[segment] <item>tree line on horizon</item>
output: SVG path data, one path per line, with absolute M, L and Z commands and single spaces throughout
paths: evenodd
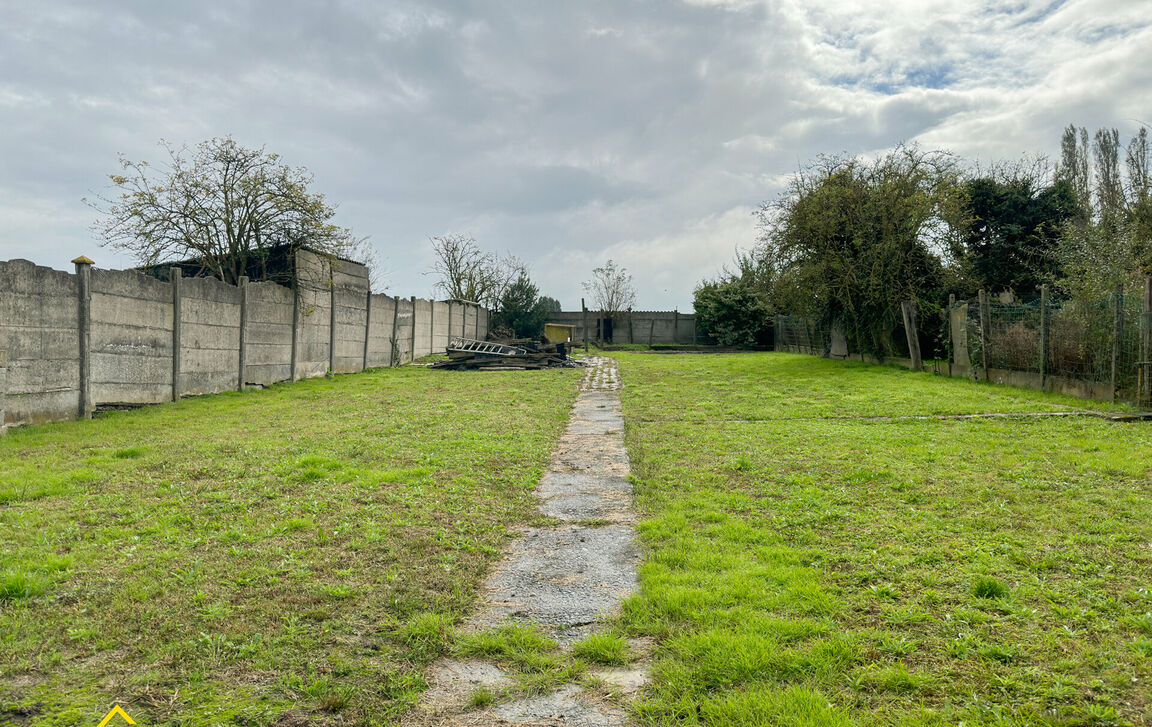
M 993 294 L 1010 290 L 1018 300 L 1035 299 L 1046 284 L 1055 298 L 1070 301 L 1099 300 L 1122 285 L 1139 286 L 1152 271 L 1152 192 L 1147 127 L 1142 126 L 1124 146 L 1115 128 L 1100 129 L 1091 137 L 1086 129 L 1070 125 L 1063 131 L 1060 160 L 1054 165 L 1044 158 L 980 167 L 948 153 L 904 144 L 874 159 L 843 155 L 817 157 L 791 177 L 784 192 L 756 210 L 759 235 L 752 248 L 737 252 L 734 262 L 717 277 L 701 281 L 693 295 L 700 328 L 723 345 L 752 346 L 770 341 L 776 314 L 796 315 L 840 329 L 854 350 L 881 356 L 892 355 L 901 301 L 915 300 L 923 319 L 942 313 L 951 294 L 970 299 L 981 289 Z

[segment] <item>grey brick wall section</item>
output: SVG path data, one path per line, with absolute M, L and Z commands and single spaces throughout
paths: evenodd
M 302 252 L 297 259 L 299 311 L 293 310 L 294 290 L 269 282 L 248 282 L 246 295 L 237 287 L 207 278 L 183 278 L 180 283 L 179 370 L 178 392 L 183 396 L 239 389 L 241 384 L 264 386 L 293 379 L 292 349 L 297 350 L 295 368 L 297 378 L 325 375 L 333 359 L 335 374 L 409 363 L 413 358 L 444 350 L 450 335 L 474 335 L 476 320 L 481 324 L 481 338 L 487 333 L 487 312 L 472 305 L 371 294 L 367 268 L 358 264 Z M 0 427 L 76 418 L 80 404 L 79 285 L 76 274 L 39 266 L 26 260 L 0 261 Z M 92 268 L 88 382 L 94 405 L 147 404 L 170 401 L 173 395 L 174 291 L 171 283 L 134 272 Z M 240 356 L 242 318 L 245 322 L 244 355 Z

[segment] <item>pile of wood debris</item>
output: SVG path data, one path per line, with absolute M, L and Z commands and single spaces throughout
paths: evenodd
M 458 370 L 483 369 L 489 370 L 538 369 L 550 367 L 576 367 L 584 364 L 568 356 L 568 343 L 542 343 L 530 340 L 513 341 L 506 344 L 459 337 L 453 337 L 445 350 L 449 359 L 435 362 L 431 367 Z

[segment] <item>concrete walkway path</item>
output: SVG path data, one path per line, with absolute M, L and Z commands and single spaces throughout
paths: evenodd
M 531 623 L 566 647 L 596 631 L 605 617 L 613 613 L 622 599 L 636 590 L 640 552 L 634 541 L 632 495 L 619 394 L 620 381 L 614 360 L 602 357 L 588 359 L 588 367 L 566 431 L 536 489 L 542 513 L 565 522 L 561 526 L 525 529 L 484 584 L 478 611 L 464 624 L 463 631 L 480 631 L 511 623 Z M 546 695 L 500 702 L 481 709 L 468 709 L 469 697 L 482 686 L 496 692 L 513 684 L 512 679 L 494 664 L 479 660 L 462 661 L 445 659 L 433 664 L 428 673 L 429 686 L 412 724 L 449 726 L 474 725 L 577 725 L 581 727 L 614 727 L 628 724 L 622 705 L 590 693 L 578 684 L 567 684 Z M 648 678 L 643 665 L 625 669 L 606 669 L 591 672 L 625 697 L 636 692 Z

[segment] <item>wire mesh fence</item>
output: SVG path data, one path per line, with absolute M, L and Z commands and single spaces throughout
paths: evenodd
M 795 316 L 777 316 L 775 334 L 776 350 L 823 356 L 828 355 L 831 345 L 831 331 L 825 326 L 806 318 Z
M 1053 388 L 1082 396 L 1101 397 L 1152 404 L 1152 311 L 1152 294 L 1136 295 L 1120 290 L 1090 301 L 1043 302 L 992 302 L 987 298 L 951 303 L 942 316 L 920 321 L 914 334 L 922 349 L 925 341 L 934 341 L 939 355 L 947 357 L 951 375 L 969 375 L 1042 388 Z M 776 316 L 775 350 L 841 358 L 854 352 L 845 349 L 845 339 L 841 332 L 799 316 Z M 907 356 L 903 326 L 894 322 L 889 348 L 891 357 Z
M 1144 400 L 1149 398 L 1149 383 L 1145 373 L 1149 335 L 1149 315 L 1144 313 L 1144 298 L 1118 290 L 1111 295 L 1088 301 L 1069 301 L 1059 304 L 989 302 L 982 306 L 979 300 L 963 301 L 952 306 L 953 310 L 966 309 L 966 346 L 971 365 L 985 371 L 996 369 L 1023 372 L 1111 386 L 1117 399 Z

